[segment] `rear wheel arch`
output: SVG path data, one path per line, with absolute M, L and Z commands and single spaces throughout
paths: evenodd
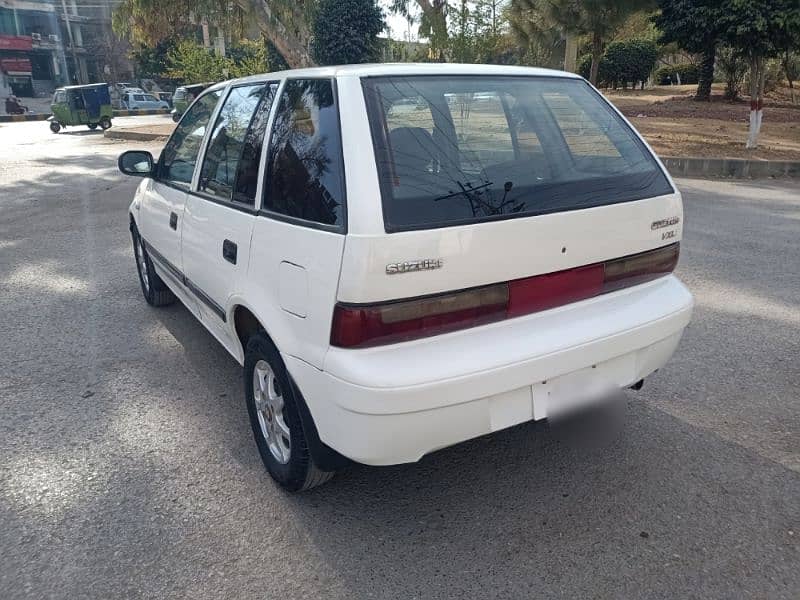
M 352 462 L 321 441 L 315 422 L 299 386 L 287 367 L 286 370 L 291 384 L 294 389 L 297 406 L 299 412 L 309 451 L 315 463 L 325 471 L 335 471 L 348 465 Z M 267 337 L 280 353 L 280 350 L 274 339 L 263 325 L 258 317 L 246 306 L 242 304 L 238 304 L 233 307 L 232 320 L 236 335 L 242 348 L 242 364 L 244 364 L 248 340 L 253 334 L 260 332 Z
M 255 332 L 263 331 L 274 345 L 277 347 L 273 338 L 269 334 L 257 316 L 246 306 L 242 304 L 238 304 L 233 307 L 232 314 L 233 316 L 232 321 L 236 336 L 240 343 L 242 360 L 243 362 L 248 340 Z

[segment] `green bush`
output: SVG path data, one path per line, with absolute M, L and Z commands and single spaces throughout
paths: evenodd
M 598 72 L 598 85 L 605 87 L 616 87 L 621 86 L 627 88 L 629 82 L 635 86 L 638 82 L 643 83 L 647 80 L 655 65 L 657 57 L 657 49 L 655 43 L 649 40 L 637 39 L 613 42 L 608 45 L 601 59 Z M 580 58 L 577 71 L 584 77 L 588 78 L 591 65 L 591 55 L 585 55 Z
M 608 83 L 615 87 L 619 84 L 626 88 L 628 82 L 634 83 L 634 88 L 638 82 L 644 83 L 648 78 L 654 67 L 657 59 L 657 49 L 654 41 L 637 39 L 621 41 L 610 43 L 605 51 L 603 58 L 605 64 L 605 78 Z
M 684 63 L 680 64 L 663 66 L 656 70 L 654 78 L 657 85 L 669 85 L 670 83 L 677 84 L 677 75 L 680 75 L 680 84 L 697 84 L 698 80 L 698 69 L 696 65 L 689 63 Z

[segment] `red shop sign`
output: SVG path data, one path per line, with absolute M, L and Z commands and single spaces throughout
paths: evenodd
M 29 36 L 22 36 L 0 35 L 0 50 L 32 50 L 32 38 Z

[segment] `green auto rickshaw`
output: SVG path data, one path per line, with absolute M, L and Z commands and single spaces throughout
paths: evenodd
M 99 126 L 104 130 L 111 127 L 111 118 L 113 114 L 108 84 L 104 83 L 86 85 L 68 86 L 55 90 L 51 106 L 52 115 L 49 119 L 51 132 L 58 133 L 62 127 L 86 125 L 93 130 Z

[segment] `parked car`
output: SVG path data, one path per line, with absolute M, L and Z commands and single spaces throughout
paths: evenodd
M 187 111 L 157 160 L 142 150 L 122 153 L 118 165 L 125 174 L 144 176 L 130 207 L 130 226 L 142 292 L 147 303 L 159 307 L 180 300 L 244 368 L 245 399 L 258 450 L 273 479 L 291 491 L 323 483 L 350 460 L 376 466 L 414 462 L 430 452 L 527 421 L 549 418 L 564 406 L 589 401 L 601 390 L 635 387 L 670 359 L 692 314 L 693 298 L 673 272 L 678 260 L 683 218 L 681 196 L 662 164 L 623 116 L 581 77 L 563 72 L 506 66 L 433 64 L 331 67 L 280 72 L 217 84 L 206 90 Z
M 126 91 L 122 97 L 122 102 L 124 107 L 130 110 L 149 109 L 168 109 L 169 105 L 166 101 L 160 100 L 151 94 Z
M 173 121 L 178 122 L 183 114 L 189 106 L 199 94 L 213 84 L 210 82 L 183 86 L 176 89 L 172 99 L 174 108 L 171 112 Z
M 163 101 L 167 103 L 170 108 L 172 108 L 172 100 L 173 94 L 170 92 L 158 92 L 157 95 L 158 99 Z

